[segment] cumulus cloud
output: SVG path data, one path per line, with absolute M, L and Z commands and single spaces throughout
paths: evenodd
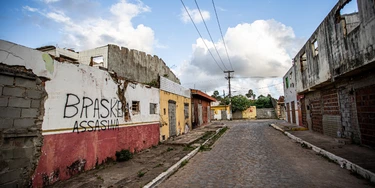
M 233 68 L 235 72 L 232 81 L 233 90 L 238 92 L 232 94 L 245 94 L 249 89 L 253 89 L 257 95 L 263 94 L 264 95 L 270 94 L 275 97 L 283 95 L 282 78 L 285 73 L 292 65 L 292 58 L 303 44 L 303 40 L 295 37 L 293 29 L 281 23 L 274 20 L 258 20 L 251 23 L 243 23 L 231 28 L 227 30 L 224 37 Z M 216 55 L 213 44 L 209 40 L 198 38 L 196 43 L 192 45 L 193 51 L 192 57 L 175 70 L 180 77 L 181 82 L 187 87 L 191 87 L 191 84 L 185 84 L 195 80 L 197 89 L 201 89 L 210 92 L 217 90 L 221 91 L 223 89 L 228 90 L 227 87 L 223 87 L 227 82 L 224 78 L 225 75 L 221 69 L 232 69 L 227 60 L 223 41 L 214 42 L 225 65 L 222 65 L 219 59 Z M 202 41 L 205 40 L 206 43 L 218 62 L 219 67 L 214 61 Z
M 78 16 L 74 15 L 73 11 L 68 11 L 72 9 L 67 8 L 63 11 L 59 9 L 59 4 L 50 5 L 50 8 L 48 12 L 37 12 L 42 16 L 47 18 L 54 22 L 58 23 L 63 27 L 60 31 L 62 34 L 61 44 L 64 46 L 81 50 L 89 49 L 105 45 L 109 43 L 115 44 L 147 52 L 148 53 L 152 53 L 155 41 L 154 36 L 154 32 L 151 28 L 141 24 L 133 27 L 132 20 L 133 18 L 145 12 L 149 12 L 152 10 L 140 1 L 136 3 L 130 3 L 125 0 L 121 0 L 117 3 L 112 5 L 109 9 L 109 15 L 104 17 L 100 16 L 99 14 L 87 15 L 83 17 L 78 12 Z M 60 2 L 62 7 L 71 7 L 73 8 L 77 6 L 73 6 L 76 2 L 68 0 Z M 28 6 L 23 8 L 31 12 L 36 12 Z M 84 13 L 84 8 L 81 9 Z M 95 12 L 92 9 L 91 12 Z
M 203 22 L 202 17 L 203 17 L 205 21 L 206 21 L 210 19 L 210 15 L 209 11 L 203 10 L 201 9 L 202 18 L 201 16 L 198 9 L 191 9 L 188 7 L 186 7 L 190 15 L 195 23 L 199 23 Z M 191 22 L 190 18 L 188 14 L 185 9 L 186 8 L 181 8 L 181 19 L 184 23 L 188 23 Z

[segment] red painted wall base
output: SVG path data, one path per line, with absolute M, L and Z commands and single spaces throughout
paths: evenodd
M 158 144 L 159 140 L 160 131 L 158 122 L 157 124 L 152 124 L 118 128 L 114 130 L 97 131 L 95 132 L 68 133 L 49 135 L 45 135 L 44 137 L 41 155 L 35 172 L 32 179 L 33 187 L 39 187 L 51 184 L 59 180 L 64 180 L 69 178 L 74 175 L 86 170 L 93 169 L 95 166 L 104 162 L 109 158 L 115 159 L 115 152 L 124 149 L 128 149 L 132 152 L 142 150 Z

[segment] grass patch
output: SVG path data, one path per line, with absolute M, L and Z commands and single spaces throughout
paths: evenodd
M 189 145 L 187 147 L 186 145 L 183 149 L 183 151 L 191 151 L 195 149 L 195 148 Z
M 162 162 L 161 164 L 160 162 L 159 164 L 153 167 L 153 168 L 157 168 L 163 166 Z
M 186 165 L 188 162 L 189 161 L 186 160 L 182 161 L 182 162 L 180 166 L 180 168 Z
M 127 161 L 133 158 L 133 153 L 132 153 L 128 150 L 124 150 L 124 149 L 120 151 L 116 151 L 116 161 L 120 162 Z
M 143 177 L 146 173 L 147 172 L 138 171 L 137 175 L 139 178 Z
M 168 147 L 167 150 L 167 152 L 174 150 L 174 148 Z
M 213 137 L 208 145 L 208 147 L 210 147 L 225 133 L 229 128 L 227 127 L 225 127 L 221 129 L 218 134 L 217 134 Z
M 203 146 L 200 146 L 199 151 L 200 152 L 207 151 L 211 151 L 209 150 L 213 149 L 205 145 L 201 145 Z
M 95 175 L 98 180 L 104 181 L 104 179 L 100 176 L 96 174 Z

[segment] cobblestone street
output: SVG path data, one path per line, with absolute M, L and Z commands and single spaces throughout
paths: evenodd
M 318 155 L 313 151 L 302 147 L 281 133 L 268 126 L 270 121 L 241 121 L 228 123 L 229 129 L 214 145 L 211 151 L 200 152 L 183 167 L 158 187 L 368 187 L 371 185 L 365 180 L 359 179 L 348 171 L 341 168 L 337 165 Z

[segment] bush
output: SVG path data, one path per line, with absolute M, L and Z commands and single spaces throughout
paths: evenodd
M 133 152 L 132 154 L 129 150 L 124 150 L 124 149 L 120 151 L 116 151 L 116 161 L 121 162 L 130 160 L 133 156 Z

